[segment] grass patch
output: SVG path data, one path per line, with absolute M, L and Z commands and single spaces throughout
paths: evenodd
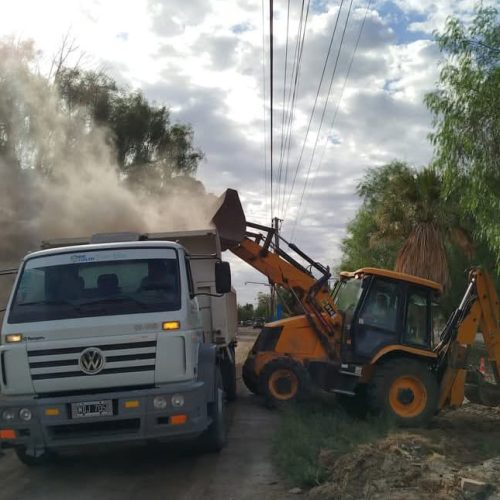
M 360 444 L 372 441 L 386 435 L 392 426 L 386 420 L 379 418 L 356 419 L 348 415 L 334 401 L 308 401 L 285 408 L 281 413 L 281 423 L 273 440 L 273 459 L 278 469 L 287 479 L 292 486 L 310 487 L 323 483 L 327 478 L 327 471 L 319 459 L 321 450 L 332 450 L 335 456 L 344 454 Z

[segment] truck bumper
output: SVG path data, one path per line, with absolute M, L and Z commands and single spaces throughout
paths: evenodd
M 107 443 L 151 441 L 165 441 L 195 437 L 203 432 L 212 423 L 207 414 L 207 391 L 203 382 L 195 382 L 172 384 L 156 388 L 48 398 L 20 397 L 0 398 L 0 442 L 3 447 L 21 446 L 26 448 L 27 452 L 35 455 L 44 450 Z M 97 401 L 112 401 L 113 415 L 93 417 L 72 417 L 72 407 L 73 403 L 92 402 Z M 31 420 L 25 422 L 18 416 L 21 408 L 28 408 L 32 414 Z M 156 396 L 163 396 L 166 404 L 164 409 L 155 408 L 153 401 Z M 182 395 L 185 404 L 175 407 L 172 403 L 172 395 Z M 3 418 L 6 409 L 16 416 L 8 421 Z

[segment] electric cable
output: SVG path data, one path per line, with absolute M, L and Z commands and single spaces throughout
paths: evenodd
M 283 219 L 286 219 L 286 216 L 290 202 L 291 197 L 294 189 L 298 172 L 299 171 L 307 140 L 310 130 L 320 92 L 322 85 L 333 43 L 343 5 L 345 0 L 341 0 L 340 6 L 337 14 L 333 31 L 331 36 L 327 53 L 323 67 L 313 106 L 309 119 L 301 150 L 293 178 L 292 184 L 285 208 Z
M 328 145 L 328 137 L 333 131 L 334 126 L 343 97 L 347 82 L 348 82 L 351 70 L 365 24 L 368 11 L 370 8 L 373 0 L 369 0 L 367 4 L 357 37 L 342 87 L 336 106 L 330 126 L 328 135 L 323 147 L 320 159 L 316 166 L 315 170 L 313 172 L 312 180 L 310 188 L 312 192 L 318 174 L 321 168 Z M 306 198 L 304 205 L 304 209 L 303 213 L 305 213 L 308 202 L 308 198 Z M 302 216 L 298 213 L 297 220 Z
M 309 178 L 318 142 L 330 96 L 341 52 L 348 24 L 353 2 L 353 0 L 350 0 L 350 3 L 342 33 L 337 55 L 331 77 L 327 94 L 323 108 L 321 118 L 311 156 L 301 196 L 297 213 L 292 230 L 292 240 L 294 235 L 303 201 L 304 195 L 307 188 Z

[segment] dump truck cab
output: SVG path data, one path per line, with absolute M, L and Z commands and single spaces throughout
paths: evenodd
M 223 380 L 227 349 L 223 341 L 223 322 L 230 320 L 224 312 L 224 294 L 231 295 L 229 267 L 214 254 L 193 256 L 180 244 L 169 240 L 170 236 L 161 234 L 137 235 L 114 233 L 88 241 L 59 241 L 46 244 L 47 249 L 28 254 L 22 261 L 7 307 L 1 333 L 0 360 L 0 442 L 3 447 L 14 447 L 20 459 L 29 465 L 44 461 L 54 451 L 86 445 L 176 440 L 201 436 L 210 449 L 217 450 L 225 445 Z M 218 299 L 219 309 L 212 307 L 204 314 L 197 297 Z M 213 231 L 206 234 L 183 234 L 202 245 L 213 236 Z M 204 326 L 209 312 L 217 316 L 217 330 Z

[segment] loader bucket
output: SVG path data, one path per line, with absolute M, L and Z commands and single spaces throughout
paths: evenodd
M 237 246 L 241 242 L 245 236 L 246 228 L 246 221 L 244 212 L 237 191 L 233 189 L 227 189 L 219 198 L 216 203 L 214 210 L 214 214 L 211 220 L 218 232 L 223 250 Z

